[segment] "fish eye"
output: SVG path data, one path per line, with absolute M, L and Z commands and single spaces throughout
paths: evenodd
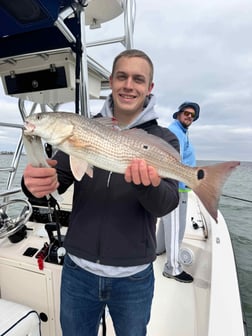
M 203 169 L 199 169 L 198 173 L 197 171 L 197 176 L 198 180 L 203 179 L 205 175 L 204 170 Z

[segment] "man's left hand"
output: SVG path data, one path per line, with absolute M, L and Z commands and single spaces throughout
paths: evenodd
M 125 178 L 126 182 L 130 183 L 132 182 L 137 185 L 143 184 L 145 186 L 153 185 L 155 187 L 159 186 L 161 179 L 157 172 L 157 170 L 153 167 L 152 166 L 148 166 L 145 160 L 139 159 L 133 159 L 131 163 L 127 168 L 125 174 Z

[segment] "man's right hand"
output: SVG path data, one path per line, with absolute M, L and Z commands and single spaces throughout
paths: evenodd
M 57 160 L 46 160 L 51 167 L 51 168 L 38 167 L 34 167 L 30 164 L 25 168 L 23 176 L 24 178 L 24 183 L 27 188 L 35 197 L 40 198 L 52 193 L 57 189 L 59 185 L 56 169 L 52 168 L 57 164 Z

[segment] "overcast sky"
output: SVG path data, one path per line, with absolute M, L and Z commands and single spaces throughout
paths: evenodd
M 251 16 L 252 10 L 252 0 L 168 0 L 136 0 L 137 4 L 134 34 L 134 48 L 145 50 L 154 62 L 154 81 L 155 85 L 153 91 L 157 98 L 156 109 L 160 117 L 159 121 L 161 125 L 166 126 L 172 121 L 172 114 L 182 102 L 190 100 L 198 103 L 201 108 L 200 118 L 190 127 L 190 136 L 195 148 L 198 159 L 252 161 L 252 44 L 251 40 L 252 24 Z M 100 30 L 88 32 L 87 40 L 100 39 L 104 37 L 120 36 L 122 31 L 121 16 L 108 24 L 103 24 Z M 114 56 L 123 49 L 119 44 L 111 47 L 91 48 L 87 52 L 92 56 L 98 57 L 110 71 Z M 17 112 L 17 99 L 5 97 L 1 86 L 0 93 L 1 115 L 5 114 L 8 121 L 21 122 L 15 116 Z M 0 150 L 7 140 L 5 132 L 0 129 Z M 98 112 L 98 104 L 91 104 L 92 112 Z

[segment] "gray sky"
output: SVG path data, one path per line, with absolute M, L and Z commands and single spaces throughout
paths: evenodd
M 197 102 L 201 107 L 200 119 L 196 121 L 190 129 L 190 136 L 195 148 L 198 159 L 252 161 L 252 124 L 251 120 L 252 108 L 252 50 L 251 41 L 252 22 L 251 18 L 252 8 L 252 0 L 167 0 L 136 0 L 137 4 L 134 37 L 134 48 L 145 50 L 154 62 L 154 81 L 155 85 L 153 91 L 157 98 L 156 109 L 160 117 L 159 122 L 165 127 L 171 122 L 173 113 L 181 103 L 188 100 Z M 112 22 L 103 24 L 101 30 L 88 31 L 87 40 L 98 39 L 103 37 L 122 36 L 121 16 Z M 100 60 L 110 70 L 114 56 L 122 50 L 121 45 L 109 47 L 89 48 L 88 53 Z M 2 114 L 6 115 L 8 121 L 22 122 L 15 117 L 17 110 L 17 100 L 5 96 L 0 87 L 0 99 Z M 0 128 L 0 150 L 7 139 L 6 136 Z M 92 112 L 98 112 L 98 103 L 91 103 Z

